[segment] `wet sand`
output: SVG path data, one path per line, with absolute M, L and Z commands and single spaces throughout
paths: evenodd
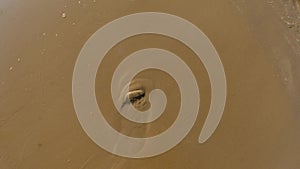
M 280 5 L 274 1 L 274 8 L 269 3 L 256 0 L 251 2 L 235 1 L 204 2 L 194 1 L 185 2 L 177 0 L 171 2 L 154 0 L 150 1 L 92 1 L 41 1 L 27 0 L 29 1 L 0 1 L 0 8 L 0 109 L 0 169 L 63 168 L 92 169 L 96 168 L 111 169 L 160 169 L 205 168 L 218 169 L 241 168 L 245 169 L 262 168 L 280 169 L 285 168 L 300 168 L 300 144 L 299 105 L 297 101 L 300 95 L 298 86 L 300 75 L 297 66 L 299 62 L 299 46 L 291 29 L 280 18 Z M 158 47 L 172 51 L 185 61 L 196 75 L 201 95 L 201 105 L 197 121 L 190 133 L 182 142 L 171 150 L 161 155 L 146 159 L 131 159 L 115 156 L 103 150 L 90 140 L 80 125 L 73 107 L 72 96 L 72 74 L 77 57 L 86 40 L 103 25 L 124 15 L 144 11 L 154 11 L 170 13 L 186 19 L 198 26 L 210 39 L 217 50 L 224 65 L 228 87 L 227 101 L 224 114 L 220 124 L 213 136 L 205 144 L 199 144 L 197 140 L 207 114 L 210 103 L 210 84 L 204 67 L 191 50 L 176 40 L 156 35 L 143 35 L 129 38 L 116 45 L 108 54 L 97 74 L 96 85 L 96 92 L 99 106 L 103 104 L 104 116 L 113 127 L 124 134 L 137 137 L 147 137 L 155 135 L 167 129 L 177 116 L 179 102 L 178 89 L 172 78 L 163 72 L 152 70 L 142 72 L 135 78 L 151 80 L 151 84 L 147 86 L 147 91 L 157 87 L 166 90 L 168 98 L 168 104 L 164 115 L 156 121 L 147 125 L 136 124 L 122 118 L 116 111 L 109 96 L 110 78 L 115 66 L 131 52 L 148 47 Z

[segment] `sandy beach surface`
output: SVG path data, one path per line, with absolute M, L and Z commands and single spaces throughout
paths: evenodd
M 0 0 L 0 7 L 0 169 L 151 169 L 279 169 L 300 169 L 300 94 L 299 90 L 300 82 L 300 18 L 299 1 L 283 1 L 279 0 L 265 1 L 255 0 L 248 2 L 243 0 L 205 1 L 192 0 L 188 1 L 175 0 L 171 1 L 105 0 L 64 1 L 58 0 L 46 1 L 30 0 Z M 112 127 L 124 135 L 135 137 L 147 137 L 154 136 L 168 129 L 176 119 L 180 106 L 180 92 L 175 80 L 168 73 L 154 69 L 139 72 L 130 88 L 134 89 L 135 83 L 143 86 L 146 92 L 158 88 L 164 91 L 168 100 L 165 111 L 160 118 L 150 124 L 140 124 L 129 121 L 118 113 L 112 102 L 110 85 L 113 72 L 120 62 L 132 52 L 146 48 L 162 48 L 173 52 L 189 65 L 199 85 L 201 103 L 199 113 L 195 124 L 185 139 L 172 149 L 158 156 L 142 159 L 133 159 L 120 157 L 107 152 L 94 143 L 83 130 L 76 116 L 72 98 L 72 77 L 75 63 L 81 49 L 90 36 L 105 24 L 124 15 L 149 11 L 169 13 L 186 19 L 201 29 L 209 38 L 218 52 L 226 73 L 227 83 L 227 100 L 223 117 L 216 131 L 208 141 L 203 144 L 198 144 L 198 137 L 209 110 L 211 95 L 211 86 L 206 69 L 192 50 L 177 40 L 163 36 L 150 34 L 131 37 L 115 45 L 105 57 L 98 71 L 96 79 L 96 97 L 105 118 Z M 148 95 L 146 95 L 145 105 L 137 108 L 141 110 L 149 109 Z

